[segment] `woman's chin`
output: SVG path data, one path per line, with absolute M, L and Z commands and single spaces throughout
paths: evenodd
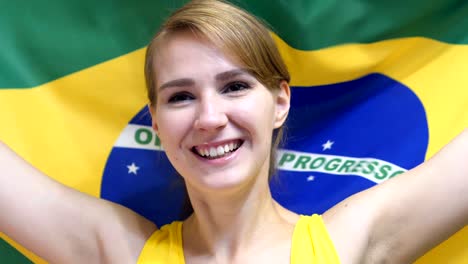
M 241 176 L 244 175 L 249 175 L 237 171 L 236 172 L 228 173 L 224 172 L 212 173 L 208 175 L 201 175 L 197 177 L 193 177 L 191 182 L 188 185 L 189 189 L 191 184 L 199 191 L 205 193 L 211 193 L 209 192 L 226 194 L 231 192 L 235 192 L 238 190 L 244 190 L 246 186 L 250 183 L 255 183 L 254 179 L 248 176 Z

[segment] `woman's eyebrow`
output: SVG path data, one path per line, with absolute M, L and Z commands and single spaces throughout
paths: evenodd
M 187 78 L 180 78 L 182 79 L 177 79 L 169 81 L 161 85 L 159 88 L 160 91 L 167 88 L 172 87 L 183 87 L 192 86 L 196 83 L 195 82 L 193 79 Z
M 215 76 L 215 79 L 218 81 L 225 81 L 239 76 L 240 75 L 246 75 L 250 76 L 249 72 L 247 70 L 243 69 L 234 69 L 224 72 L 220 73 Z
M 181 79 L 177 79 L 169 81 L 163 84 L 159 87 L 159 91 L 163 90 L 170 87 L 184 87 L 191 86 L 195 85 L 195 81 L 193 79 L 189 78 L 179 78 Z M 231 70 L 216 74 L 215 79 L 220 82 L 232 79 L 241 75 L 246 75 L 250 76 L 250 75 L 247 70 L 243 69 L 235 69 Z

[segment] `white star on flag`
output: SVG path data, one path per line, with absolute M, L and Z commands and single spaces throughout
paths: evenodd
M 137 175 L 137 170 L 140 168 L 136 166 L 134 162 L 133 161 L 131 165 L 127 165 L 128 170 L 128 174 L 134 173 L 133 174 Z
M 334 141 L 327 140 L 327 142 L 323 144 L 322 143 L 323 149 L 322 151 L 324 151 L 328 149 L 331 149 L 333 144 L 334 144 Z

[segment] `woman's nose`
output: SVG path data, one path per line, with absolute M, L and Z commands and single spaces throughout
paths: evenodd
M 225 112 L 225 105 L 217 100 L 213 98 L 209 100 L 204 100 L 200 101 L 197 115 L 194 124 L 194 128 L 200 130 L 210 131 L 217 130 L 225 126 L 228 122 L 228 118 Z

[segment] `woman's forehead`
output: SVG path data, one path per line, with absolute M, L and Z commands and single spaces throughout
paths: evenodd
M 195 30 L 184 29 L 176 32 L 164 32 L 157 38 L 159 38 L 154 46 L 155 50 L 155 60 L 162 55 L 171 51 L 175 52 L 188 51 L 196 46 L 205 50 L 222 56 L 233 63 L 239 66 L 243 66 L 239 57 L 239 50 L 229 49 L 227 43 L 223 43 L 223 41 L 215 37 L 210 38 Z M 192 51 L 196 53 L 196 50 Z
M 159 42 L 155 47 L 153 64 L 157 82 L 157 85 L 165 81 L 166 78 L 174 78 L 174 75 L 179 75 L 183 73 L 189 74 L 202 72 L 203 70 L 210 71 L 225 71 L 237 68 L 242 69 L 247 68 L 240 63 L 236 56 L 225 52 L 206 39 L 189 32 L 183 32 L 185 33 L 173 34 L 169 37 L 165 36 L 163 41 Z

